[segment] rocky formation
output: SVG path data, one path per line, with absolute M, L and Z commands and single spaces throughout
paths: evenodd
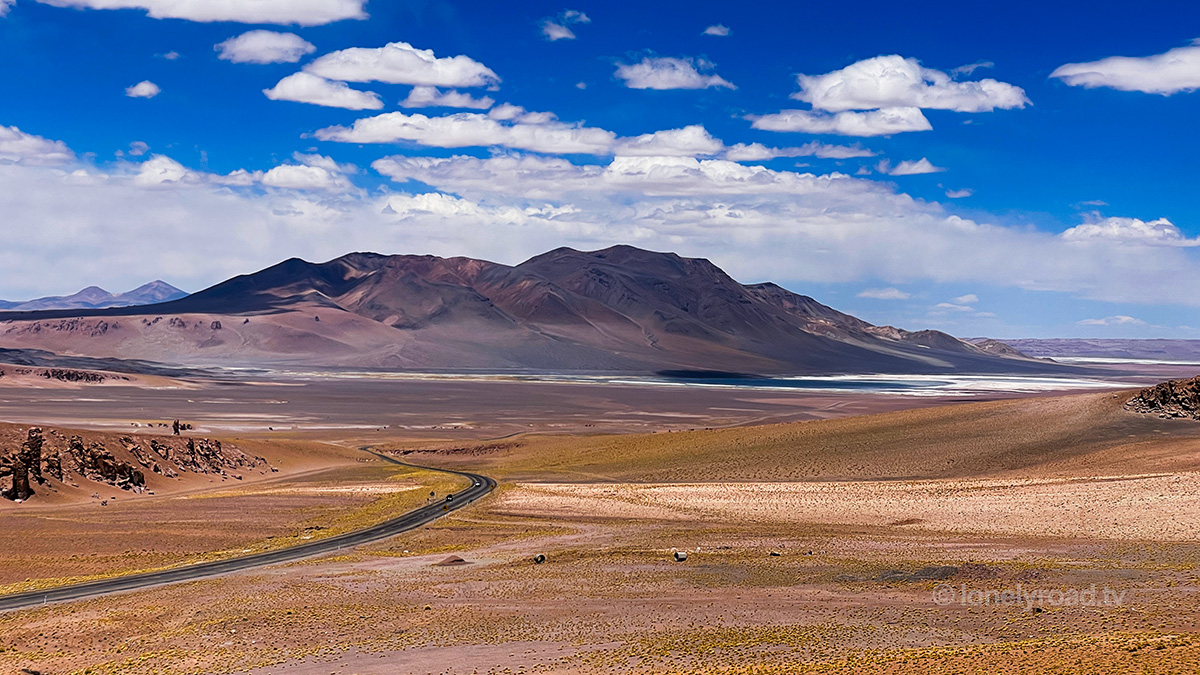
M 1141 391 L 1124 405 L 1126 409 L 1146 414 L 1157 414 L 1161 417 L 1168 417 L 1200 419 L 1200 376 L 1193 378 L 1167 381 Z
M 247 454 L 236 447 L 217 440 L 174 436 L 150 438 L 126 435 L 117 438 L 89 437 L 50 430 L 47 438 L 39 427 L 27 429 L 20 447 L 9 451 L 10 445 L 0 433 L 0 495 L 9 500 L 26 500 L 36 495 L 43 487 L 52 490 L 67 486 L 78 487 L 80 481 L 90 481 L 140 493 L 147 485 L 147 476 L 154 474 L 171 479 L 187 473 L 216 476 L 241 480 L 241 471 L 256 469 L 272 469 L 263 458 Z
M 130 380 L 129 376 L 65 368 L 50 368 L 40 369 L 17 367 L 12 369 L 13 375 L 31 375 L 49 380 L 54 380 L 71 383 L 94 384 L 101 384 L 110 380 Z M 0 368 L 0 377 L 4 377 L 7 373 L 5 369 Z

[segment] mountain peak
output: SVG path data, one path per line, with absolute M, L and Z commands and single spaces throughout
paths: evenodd
M 1008 372 L 1051 368 L 1015 354 L 990 352 L 937 331 L 909 332 L 870 324 L 770 282 L 742 285 L 708 260 L 618 245 L 587 252 L 563 246 L 512 266 L 471 258 L 355 252 L 320 264 L 292 258 L 255 273 L 239 276 L 174 302 L 142 307 L 90 311 L 91 316 L 188 316 L 165 341 L 157 332 L 172 324 L 159 321 L 121 322 L 133 328 L 110 337 L 122 352 L 168 348 L 175 351 L 157 357 L 184 363 L 192 359 L 238 358 L 249 364 L 275 361 L 425 369 L 519 369 L 647 372 L 687 369 L 769 373 Z M 56 334 L 54 347 L 83 353 L 101 342 Z M 159 292 L 178 291 L 166 283 L 153 282 L 135 291 L 157 300 Z M 89 315 L 58 310 L 19 318 L 24 321 Z M 10 329 L 5 336 L 27 334 L 30 341 L 45 340 L 45 333 L 32 328 L 26 333 Z M 126 340 L 146 340 L 144 345 L 124 346 Z

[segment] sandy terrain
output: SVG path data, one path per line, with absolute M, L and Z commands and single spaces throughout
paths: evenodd
M 783 527 L 801 525 L 871 525 L 899 523 L 913 529 L 976 535 L 1075 537 L 1153 541 L 1200 541 L 1200 473 L 1187 473 L 1052 479 L 995 479 L 920 481 L 862 481 L 786 483 L 626 484 L 521 484 L 519 490 L 504 493 L 496 507 L 515 513 L 534 511 L 565 518 L 604 517 L 632 520 L 699 521 L 737 525 L 741 523 L 768 524 Z
M 1200 423 L 1124 412 L 1122 395 L 1104 393 L 955 405 L 785 424 L 635 435 L 523 434 L 489 441 L 432 428 L 427 438 L 398 429 L 377 431 L 380 445 L 413 462 L 469 467 L 502 479 L 496 494 L 431 526 L 337 556 L 143 592 L 0 615 L 0 670 L 109 673 L 680 673 L 852 672 L 857 673 L 1192 673 L 1200 659 Z M 309 535 L 309 527 L 349 528 L 425 495 L 414 476 L 379 476 L 384 467 L 364 462 L 137 502 L 101 512 L 77 504 L 0 514 L 1 569 L 14 581 L 93 574 L 137 560 L 168 564 L 209 551 L 268 545 Z M 360 431 L 343 429 L 339 446 L 313 442 L 339 433 L 329 429 L 235 436 L 264 457 L 276 443 L 317 456 L 354 457 Z M 550 400 L 555 389 L 511 389 L 511 395 L 542 391 L 547 411 L 583 403 Z M 710 408 L 742 407 L 762 393 L 737 394 L 738 402 L 705 400 Z M 699 401 L 689 395 L 654 404 L 676 412 Z M 353 406 L 331 399 L 331 419 L 347 419 Z M 119 552 L 111 546 L 118 531 L 141 539 Z M 797 398 L 804 415 L 816 417 L 814 400 Z M 22 549 L 31 532 L 45 532 L 44 542 Z M 493 409 L 531 404 L 490 400 Z M 438 565 L 453 554 L 466 564 Z M 632 416 L 640 399 L 623 399 Z M 77 558 L 53 558 L 67 547 Z

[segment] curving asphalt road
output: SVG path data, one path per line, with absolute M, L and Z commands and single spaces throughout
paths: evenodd
M 408 464 L 378 453 L 371 453 L 390 463 L 463 476 L 473 481 L 471 486 L 454 494 L 450 501 L 438 501 L 371 527 L 287 548 L 216 561 L 200 563 L 188 566 L 27 592 L 0 597 L 0 612 L 81 599 L 212 577 L 264 566 L 289 562 L 321 555 L 384 539 L 420 527 L 469 504 L 491 492 L 496 486 L 495 480 L 482 475 Z

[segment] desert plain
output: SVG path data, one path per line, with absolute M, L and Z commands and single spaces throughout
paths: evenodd
M 0 613 L 0 671 L 19 673 L 919 673 L 1181 673 L 1200 669 L 1200 421 L 1126 410 L 1135 389 L 998 393 L 966 397 L 480 379 L 280 378 L 256 374 L 239 380 L 152 376 L 73 383 L 30 378 L 0 382 L 4 443 L 17 443 L 34 423 L 55 439 L 74 436 L 115 447 L 171 437 L 174 418 L 192 425 L 182 434 L 217 440 L 265 463 L 237 470 L 166 477 L 149 471 L 143 488 L 48 480 L 29 501 L 0 503 L 0 595 L 282 548 L 375 524 L 467 486 L 460 476 L 385 463 L 366 449 L 418 466 L 476 471 L 500 482 L 494 493 L 423 528 L 331 555 L 224 576 Z

